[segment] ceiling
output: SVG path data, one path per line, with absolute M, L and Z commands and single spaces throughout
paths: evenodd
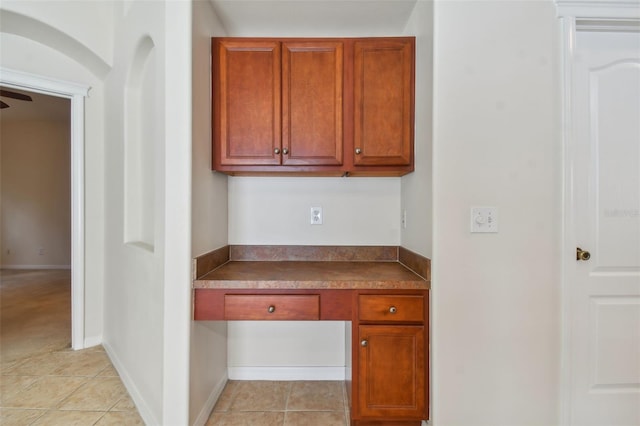
M 1 97 L 0 99 L 11 107 L 0 109 L 0 120 L 5 121 L 11 120 L 18 121 L 40 121 L 44 120 L 59 121 L 66 121 L 70 120 L 70 112 L 71 104 L 69 99 L 63 98 L 6 87 L 1 85 L 2 89 L 24 94 L 26 94 L 32 98 L 33 102 L 24 101 L 6 97 Z
M 294 36 L 304 37 L 323 36 L 336 36 L 349 37 L 402 35 L 411 14 L 418 0 L 210 0 L 218 17 L 225 28 L 228 36 L 277 36 L 281 37 Z

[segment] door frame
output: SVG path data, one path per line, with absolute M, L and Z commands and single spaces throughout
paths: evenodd
M 570 287 L 573 273 L 570 265 L 576 262 L 575 255 L 577 240 L 575 233 L 574 186 L 575 150 L 573 90 L 573 70 L 576 33 L 580 31 L 611 31 L 632 30 L 637 31 L 640 27 L 640 8 L 636 1 L 619 0 L 615 1 L 587 0 L 582 1 L 568 0 L 556 0 L 556 9 L 560 22 L 562 80 L 561 81 L 562 111 L 562 162 L 563 166 L 562 183 L 562 210 L 561 245 L 562 249 L 561 260 L 561 321 L 560 424 L 571 425 L 571 395 L 572 371 L 571 360 L 572 350 L 571 345 L 572 337 L 571 322 L 572 304 Z
M 43 76 L 31 74 L 0 67 L 0 84 L 6 87 L 25 90 L 57 97 L 65 98 L 70 100 L 71 185 L 71 332 L 71 345 L 74 350 L 86 348 L 84 333 L 85 315 L 85 204 L 84 128 L 84 104 L 90 87 L 86 85 L 58 80 Z

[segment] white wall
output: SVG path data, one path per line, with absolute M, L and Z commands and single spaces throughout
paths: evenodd
M 401 216 L 406 210 L 406 227 L 401 229 L 401 245 L 406 248 L 428 258 L 432 258 L 432 229 L 433 225 L 432 214 L 432 191 L 433 185 L 432 178 L 433 168 L 432 163 L 433 101 L 433 1 L 418 1 L 411 15 L 404 32 L 408 35 L 414 35 L 416 39 L 415 92 L 415 171 L 403 177 L 401 183 Z
M 560 284 L 559 248 L 561 216 L 561 155 L 559 95 L 559 41 L 554 7 L 552 1 L 435 2 L 434 153 L 434 240 L 432 297 L 433 321 L 432 326 L 433 422 L 437 425 L 558 425 L 558 381 L 560 350 L 559 288 Z M 499 210 L 499 234 L 469 234 L 469 208 L 475 205 L 497 206 Z
M 106 175 L 105 196 L 107 205 L 106 216 L 105 273 L 106 277 L 104 342 L 145 421 L 150 424 L 185 424 L 189 414 L 189 344 L 191 278 L 190 243 L 191 83 L 191 4 L 187 2 L 133 2 L 124 7 L 118 4 L 116 16 L 113 69 L 106 80 Z M 125 232 L 125 189 L 133 177 L 125 172 L 126 156 L 131 142 L 147 148 L 137 159 L 152 175 L 143 177 L 142 191 L 151 191 L 144 198 L 153 201 L 153 229 L 144 231 L 145 241 L 127 243 Z M 142 122 L 155 125 L 141 128 L 139 133 L 128 133 L 128 114 L 140 105 L 144 107 Z M 127 90 L 146 87 L 134 97 L 128 96 Z M 144 80 L 135 83 L 132 76 L 142 69 L 137 78 Z
M 400 241 L 400 178 L 328 178 L 230 177 L 229 182 L 229 244 L 333 245 L 398 245 Z M 323 225 L 310 225 L 310 210 L 311 206 L 323 206 Z
M 407 247 L 424 255 L 430 254 L 430 122 L 430 71 L 430 51 L 431 5 L 427 2 L 414 8 L 406 3 L 379 3 L 381 8 L 372 20 L 360 19 L 375 8 L 371 5 L 341 4 L 345 9 L 341 22 L 326 16 L 336 10 L 332 5 L 318 2 L 318 25 L 304 25 L 306 15 L 300 10 L 301 21 L 282 28 L 263 24 L 252 32 L 251 25 L 241 26 L 239 22 L 233 22 L 234 35 L 250 36 L 259 32 L 260 36 L 279 36 L 351 37 L 377 35 L 418 35 L 417 61 L 420 73 L 417 77 L 418 94 L 416 124 L 416 174 L 403 178 L 295 178 L 235 177 L 229 178 L 229 244 L 338 245 L 399 245 L 407 241 Z M 229 369 L 236 374 L 249 377 L 256 372 L 275 367 L 274 374 L 279 374 L 277 368 L 306 366 L 310 379 L 326 373 L 326 378 L 334 378 L 335 367 L 345 366 L 344 327 L 341 323 L 311 324 L 307 323 L 265 324 L 246 322 L 230 322 L 228 326 L 229 340 Z M 392 7 L 391 13 L 409 5 L 409 10 L 400 14 L 402 26 L 392 19 L 373 26 L 374 19 L 382 19 L 384 7 Z M 309 211 L 311 206 L 323 206 L 324 222 L 323 226 L 310 226 Z M 410 227 L 401 233 L 401 206 L 407 209 Z M 284 368 L 281 377 L 291 377 Z M 407 17 L 411 23 L 403 30 Z
M 1 208 L 2 267 L 70 268 L 71 260 L 70 142 L 70 118 L 68 113 L 67 121 L 44 121 L 2 120 L 0 127 L 0 144 L 2 162 L 0 168 L 2 185 L 0 190 Z M 62 106 L 70 110 L 69 101 L 65 101 Z
M 49 22 L 50 18 L 57 15 L 56 4 L 49 2 L 16 2 L 3 0 L 0 9 L 0 66 L 37 75 L 90 86 L 91 90 L 85 104 L 85 270 L 91 272 L 85 275 L 85 318 L 84 331 L 86 344 L 97 344 L 102 340 L 103 318 L 103 309 L 104 265 L 103 261 L 104 239 L 104 103 L 103 83 L 100 77 L 93 73 L 92 68 L 60 52 L 46 44 L 47 29 L 54 24 Z M 89 39 L 112 38 L 112 28 L 109 22 L 111 15 L 106 8 L 101 20 L 83 35 Z M 22 20 L 18 19 L 23 36 L 6 33 L 4 29 L 13 27 L 12 22 L 15 16 L 23 7 L 27 7 L 32 15 L 23 15 L 30 20 L 27 26 L 22 26 Z M 80 20 L 84 21 L 86 10 L 82 9 L 75 12 L 69 11 L 64 25 L 55 30 L 63 32 L 69 31 L 75 21 Z M 34 41 L 30 38 L 46 39 L 44 43 Z M 7 16 L 7 11 L 11 11 L 15 15 Z
M 3 0 L 1 7 L 4 11 L 17 15 L 21 18 L 20 27 L 38 22 L 45 25 L 38 28 L 15 28 L 10 21 L 6 27 L 14 29 L 23 35 L 29 35 L 32 39 L 41 40 L 47 43 L 56 44 L 63 39 L 57 35 L 65 34 L 67 46 L 58 46 L 63 49 L 78 49 L 78 47 L 71 47 L 72 42 L 81 46 L 85 46 L 88 52 L 98 57 L 107 64 L 111 62 L 113 50 L 113 39 L 112 35 L 113 21 L 113 1 L 53 0 L 39 1 Z
M 228 238 L 227 225 L 228 206 L 227 199 L 227 176 L 211 171 L 211 75 L 210 62 L 211 36 L 222 34 L 221 25 L 208 1 L 198 1 L 193 3 L 192 49 L 193 53 L 193 101 L 192 170 L 192 239 L 191 252 L 193 257 L 227 245 Z M 190 424 L 204 424 L 227 379 L 227 324 L 223 322 L 211 322 L 193 321 L 191 333 L 190 400 Z

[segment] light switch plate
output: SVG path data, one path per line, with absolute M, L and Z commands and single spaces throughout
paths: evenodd
M 471 207 L 470 222 L 470 233 L 498 233 L 498 211 L 497 207 Z

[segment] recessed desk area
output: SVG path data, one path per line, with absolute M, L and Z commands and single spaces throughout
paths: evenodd
M 353 372 L 347 383 L 352 426 L 369 424 L 420 425 L 423 419 L 428 419 L 428 375 L 430 261 L 400 247 L 228 246 L 194 259 L 194 319 L 210 321 L 261 320 L 270 321 L 329 320 L 349 321 L 351 326 L 347 333 L 352 355 L 347 370 Z

